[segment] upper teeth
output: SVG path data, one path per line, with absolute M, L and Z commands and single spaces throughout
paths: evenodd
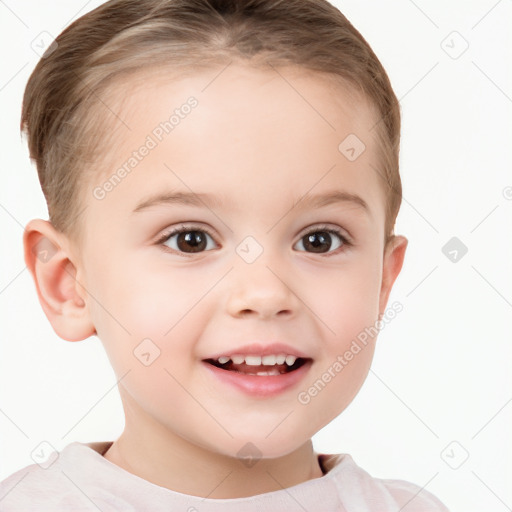
M 235 365 L 244 363 L 251 366 L 269 365 L 280 365 L 285 363 L 289 366 L 293 365 L 297 359 L 296 356 L 283 354 L 276 355 L 256 356 L 246 356 L 237 354 L 230 356 L 222 356 L 217 359 L 220 364 L 225 364 L 231 359 Z

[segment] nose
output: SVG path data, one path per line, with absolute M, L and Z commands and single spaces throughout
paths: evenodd
M 230 292 L 227 304 L 228 313 L 233 317 L 240 318 L 251 316 L 255 318 L 270 319 L 275 317 L 290 318 L 295 316 L 300 302 L 288 283 L 289 278 L 270 266 L 264 261 L 258 261 L 251 264 L 244 263 L 236 266 L 231 275 Z

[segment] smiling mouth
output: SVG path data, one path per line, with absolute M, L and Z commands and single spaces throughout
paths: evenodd
M 309 358 L 297 358 L 295 362 L 290 366 L 286 364 L 264 365 L 249 365 L 245 363 L 235 364 L 230 360 L 222 365 L 218 360 L 211 359 L 206 359 L 204 361 L 220 369 L 247 375 L 279 375 L 293 372 L 301 367 L 309 361 L 313 361 Z

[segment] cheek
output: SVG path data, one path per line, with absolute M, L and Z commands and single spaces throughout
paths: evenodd
M 305 302 L 315 313 L 333 340 L 337 340 L 340 349 L 343 345 L 349 339 L 356 336 L 363 329 L 368 326 L 373 325 L 378 318 L 382 262 L 377 255 L 377 250 L 373 254 L 366 250 L 366 254 L 353 252 L 346 260 L 316 272 L 306 269 L 301 277 L 296 280 L 298 292 Z
M 97 299 L 92 301 L 92 312 L 94 324 L 112 363 L 118 374 L 130 366 L 138 353 L 158 354 L 158 365 L 170 368 L 185 364 L 186 356 L 190 357 L 195 342 L 200 336 L 202 309 L 206 301 L 201 300 L 211 286 L 211 279 L 198 272 L 173 271 L 169 268 L 148 268 L 147 264 L 126 259 L 118 265 L 96 269 L 94 281 L 90 285 L 91 294 Z
M 315 274 L 315 293 L 309 289 L 308 300 L 308 305 L 316 314 L 323 344 L 322 357 L 314 367 L 306 386 L 302 390 L 303 394 L 298 401 L 309 410 L 314 409 L 322 424 L 327 424 L 344 410 L 357 394 L 367 375 L 372 361 L 378 330 L 378 301 L 380 288 L 381 264 L 376 250 L 373 255 L 359 255 L 349 264 L 342 265 L 330 272 Z M 303 288 L 301 293 L 306 293 L 308 290 Z
M 165 269 L 148 268 L 147 262 L 135 262 L 124 261 L 120 265 L 116 265 L 104 270 L 99 269 L 96 275 L 94 290 L 99 303 L 95 310 L 95 316 L 98 323 L 115 324 L 122 324 L 131 335 L 139 335 L 160 337 L 174 325 L 190 310 L 198 299 L 198 294 L 201 290 L 204 294 L 204 286 L 198 286 L 199 280 L 190 279 L 187 274 Z
M 201 324 L 196 316 L 201 313 L 201 303 L 197 304 L 199 298 L 205 293 L 204 286 L 195 288 L 189 279 L 176 273 L 157 271 L 142 265 L 131 266 L 125 263 L 104 273 L 98 272 L 93 293 L 98 300 L 94 308 L 94 320 L 97 331 L 114 371 L 132 397 L 154 414 L 168 406 L 169 396 L 177 403 L 183 400 L 185 404 L 189 398 L 178 383 L 184 381 L 190 372 L 194 344 L 200 335 Z

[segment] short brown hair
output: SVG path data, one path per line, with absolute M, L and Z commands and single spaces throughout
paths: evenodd
M 31 74 L 23 98 L 21 129 L 26 133 L 31 157 L 36 163 L 41 186 L 47 202 L 50 220 L 56 229 L 77 240 L 81 229 L 80 213 L 84 198 L 79 186 L 96 164 L 105 132 L 107 108 L 101 116 L 99 93 L 122 75 L 161 65 L 181 71 L 222 64 L 236 57 L 275 66 L 297 65 L 306 69 L 329 74 L 363 95 L 376 110 L 378 118 L 374 126 L 379 148 L 379 169 L 375 169 L 387 188 L 385 239 L 391 239 L 402 197 L 399 164 L 400 108 L 386 72 L 368 43 L 339 10 L 325 0 L 111 0 L 78 19 L 60 34 Z

